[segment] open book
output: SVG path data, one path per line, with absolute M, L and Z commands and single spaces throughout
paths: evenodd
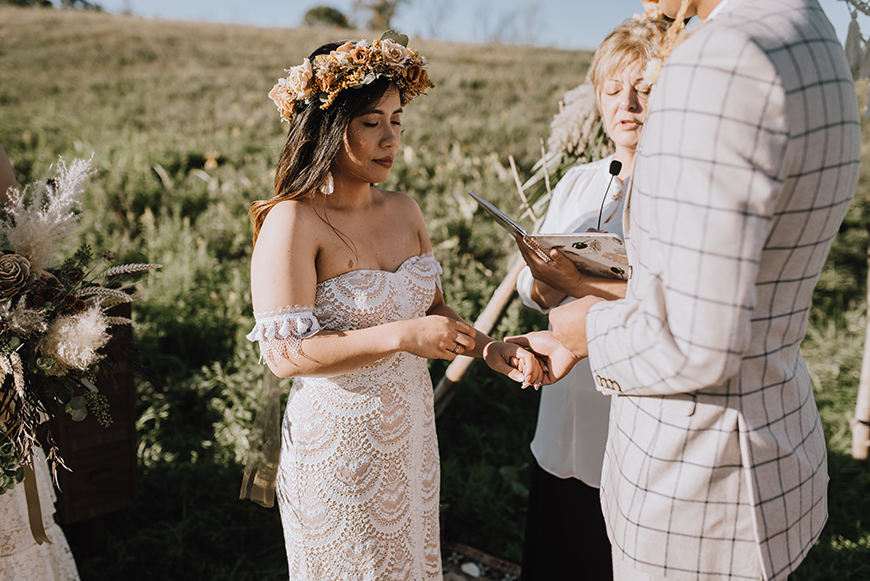
M 628 261 L 624 243 L 618 235 L 598 232 L 549 234 L 541 233 L 531 234 L 492 204 L 473 192 L 467 192 L 475 199 L 484 211 L 488 214 L 506 231 L 512 235 L 519 234 L 522 238 L 524 243 L 543 259 L 548 260 L 549 249 L 557 248 L 573 261 L 580 271 L 589 275 L 626 280 Z

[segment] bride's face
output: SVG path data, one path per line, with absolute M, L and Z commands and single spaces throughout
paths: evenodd
M 400 143 L 402 107 L 398 90 L 392 85 L 373 108 L 353 119 L 348 125 L 342 146 L 333 165 L 333 172 L 337 181 L 350 180 L 374 184 L 387 180 Z
M 646 111 L 649 94 L 649 88 L 643 80 L 643 71 L 639 62 L 615 72 L 605 79 L 601 86 L 599 97 L 599 102 L 606 132 L 618 147 L 629 151 L 634 152 L 638 143 Z

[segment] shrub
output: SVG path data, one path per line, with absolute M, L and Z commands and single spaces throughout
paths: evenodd
M 314 27 L 322 26 L 340 28 L 350 28 L 347 16 L 337 9 L 329 6 L 316 6 L 309 9 L 304 15 L 303 24 Z

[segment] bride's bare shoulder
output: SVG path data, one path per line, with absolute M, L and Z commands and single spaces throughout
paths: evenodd
M 401 192 L 389 191 L 384 191 L 385 197 L 390 205 L 391 213 L 398 218 L 400 217 L 403 223 L 411 225 L 414 229 L 420 246 L 420 253 L 431 251 L 431 246 L 425 221 L 421 208 L 414 198 Z
M 273 252 L 287 252 L 292 250 L 295 254 L 309 246 L 316 246 L 317 233 L 322 222 L 312 207 L 306 201 L 286 200 L 275 204 L 269 211 L 262 225 L 258 235 L 255 253 L 259 247 L 268 247 Z
M 271 227 L 282 226 L 318 218 L 308 199 L 301 200 L 286 200 L 276 203 L 269 211 L 264 221 L 263 228 L 271 223 Z
M 386 201 L 390 206 L 391 211 L 396 213 L 407 219 L 422 220 L 422 212 L 416 200 L 407 194 L 396 191 L 382 190 Z

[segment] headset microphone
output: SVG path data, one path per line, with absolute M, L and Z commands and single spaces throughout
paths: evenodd
M 600 230 L 601 220 L 603 209 L 604 204 L 608 193 L 613 181 L 614 177 L 618 175 L 622 168 L 622 163 L 617 160 L 613 160 L 610 164 L 609 169 L 609 173 L 611 177 L 603 198 L 601 204 L 599 213 L 598 224 L 596 229 Z

